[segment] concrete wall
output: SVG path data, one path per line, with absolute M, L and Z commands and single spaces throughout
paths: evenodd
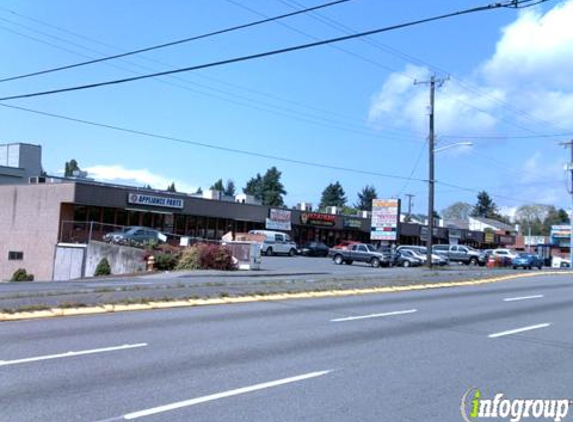
M 74 184 L 68 183 L 54 185 L 0 185 L 0 280 L 8 280 L 16 269 L 23 268 L 34 275 L 36 280 L 52 280 L 55 249 L 58 238 L 61 203 L 74 201 Z M 23 252 L 23 260 L 8 260 L 9 251 Z
M 98 264 L 103 257 L 107 258 L 110 264 L 112 274 L 124 274 L 142 272 L 146 270 L 146 264 L 144 260 L 145 251 L 141 249 L 101 242 L 93 241 L 88 244 L 85 265 L 85 277 L 93 277 Z

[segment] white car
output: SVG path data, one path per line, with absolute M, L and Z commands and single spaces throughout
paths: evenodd
M 491 254 L 495 257 L 505 257 L 511 259 L 511 260 L 517 257 L 517 253 L 513 252 L 509 249 L 497 248 L 499 249 L 494 249 Z
M 269 256 L 279 254 L 286 254 L 290 256 L 296 255 L 297 251 L 297 245 L 293 242 L 288 234 L 282 232 L 267 230 L 251 230 L 248 234 L 255 234 L 264 236 L 264 240 L 261 244 L 261 254 Z

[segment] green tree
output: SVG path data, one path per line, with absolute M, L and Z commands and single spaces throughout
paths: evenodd
M 373 200 L 377 198 L 377 193 L 375 187 L 367 185 L 358 193 L 358 202 L 354 205 L 358 210 L 367 211 L 372 211 L 372 204 Z
M 243 189 L 243 193 L 254 196 L 257 199 L 262 201 L 263 193 L 263 182 L 262 177 L 258 172 L 257 175 L 249 180 L 246 185 Z
M 203 192 L 201 187 L 198 187 L 198 188 L 195 193 L 197 195 L 202 194 Z
M 218 179 L 212 186 L 211 184 L 210 190 L 221 191 L 219 192 L 224 192 L 225 188 L 223 184 L 223 183 L 222 179 Z
M 143 186 L 143 189 L 152 189 L 151 185 L 147 184 Z
M 235 185 L 233 181 L 229 179 L 224 190 L 224 194 L 227 196 L 232 197 L 234 197 L 236 193 L 236 190 Z
M 450 220 L 468 220 L 469 215 L 472 211 L 473 207 L 471 204 L 464 202 L 455 202 L 442 210 L 442 214 L 443 218 Z
M 170 192 L 174 193 L 177 192 L 175 185 L 175 183 L 173 182 L 167 187 L 167 191 Z
M 347 198 L 346 198 L 344 190 L 338 181 L 334 183 L 331 183 L 323 190 L 320 203 L 319 208 L 323 210 L 327 207 L 332 206 L 342 207 L 346 204 Z
M 73 177 L 74 175 L 74 171 L 80 171 L 79 165 L 75 159 L 73 159 L 68 162 L 65 163 L 65 168 L 64 177 Z
M 284 202 L 283 195 L 288 194 L 280 180 L 282 173 L 274 166 L 267 170 L 267 171 L 263 177 L 262 182 L 263 204 L 269 206 L 280 207 L 284 206 Z
M 273 166 L 262 177 L 258 172 L 255 177 L 251 178 L 243 189 L 244 193 L 253 196 L 265 205 L 279 207 L 285 206 L 283 196 L 287 193 L 283 185 L 280 180 L 282 173 L 277 168 Z
M 486 191 L 481 191 L 477 196 L 477 202 L 472 211 L 470 216 L 477 217 L 482 217 L 495 219 L 499 219 L 498 208 L 497 206 Z
M 550 233 L 552 225 L 556 225 L 569 224 L 570 220 L 569 216 L 565 210 L 561 208 L 557 210 L 554 206 L 551 206 L 547 213 L 543 222 L 543 235 L 548 236 Z

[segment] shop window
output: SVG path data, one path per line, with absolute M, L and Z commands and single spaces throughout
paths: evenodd
M 106 207 L 103 210 L 103 223 L 111 225 L 115 224 L 115 209 Z
M 76 206 L 74 212 L 74 221 L 81 222 L 85 222 L 87 218 L 87 207 L 83 206 Z
M 118 210 L 117 213 L 116 218 L 116 222 L 115 224 L 123 226 L 127 226 L 128 224 L 128 212 L 124 210 Z
M 205 219 L 207 218 L 203 217 L 197 217 L 197 231 L 196 236 L 204 238 L 205 236 L 205 228 L 206 230 L 205 223 L 206 225 Z
M 19 251 L 9 251 L 8 254 L 8 260 L 23 260 L 24 255 L 23 252 Z
M 101 220 L 101 208 L 99 207 L 88 207 L 87 210 L 87 221 L 92 222 L 98 222 L 98 224 Z
M 175 225 L 174 223 L 175 229 L 175 233 L 178 234 L 185 234 L 186 220 L 185 216 L 183 215 L 177 214 L 174 216 L 175 220 Z
M 150 213 L 143 213 L 142 221 L 141 225 L 147 227 L 152 227 L 152 219 L 153 215 Z

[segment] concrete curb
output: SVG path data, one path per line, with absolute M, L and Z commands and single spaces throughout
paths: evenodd
M 549 272 L 509 275 L 478 280 L 446 282 L 439 283 L 399 286 L 393 286 L 344 290 L 315 291 L 292 293 L 276 293 L 265 295 L 254 295 L 231 297 L 162 301 L 151 301 L 139 304 L 107 304 L 96 306 L 72 308 L 53 308 L 45 310 L 9 313 L 5 312 L 0 312 L 0 321 L 12 321 L 49 318 L 67 316 L 90 315 L 134 311 L 215 305 L 272 301 L 317 298 L 339 297 L 411 291 L 455 287 L 473 286 L 523 278 L 557 275 L 573 275 L 573 271 L 553 271 Z

